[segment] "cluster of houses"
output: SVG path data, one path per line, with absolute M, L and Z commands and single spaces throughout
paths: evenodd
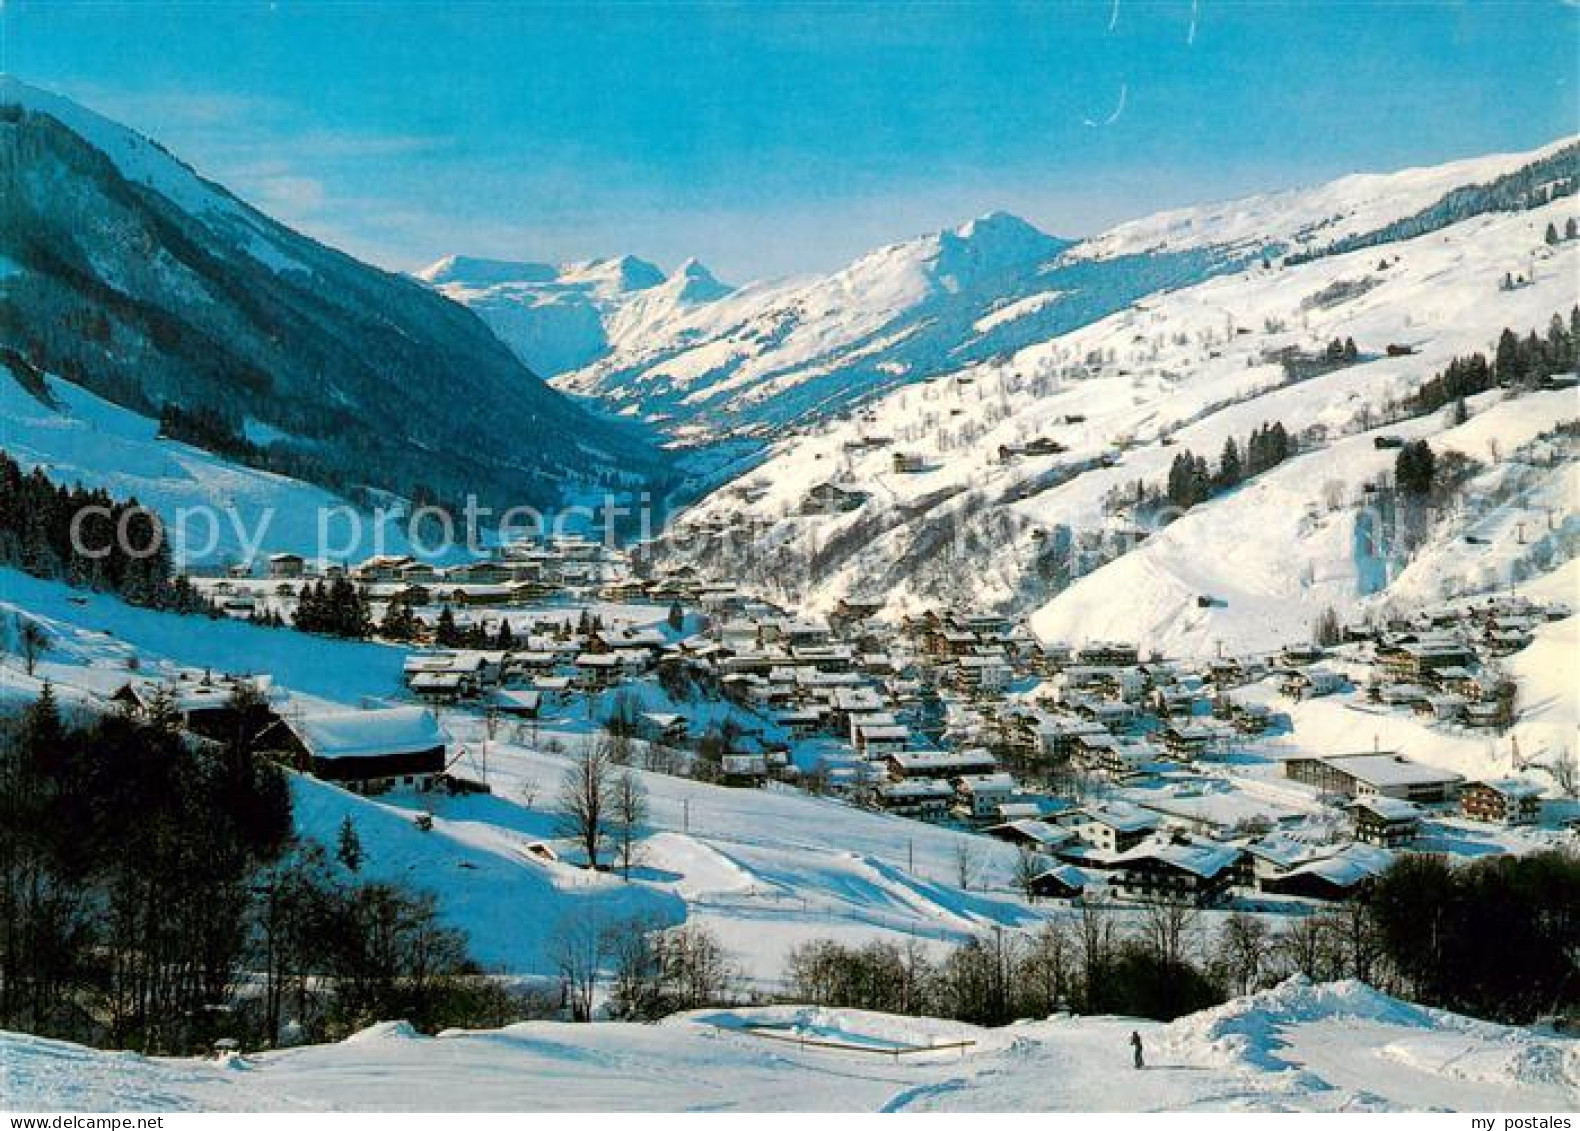
M 293 764 L 354 788 L 427 787 L 446 777 L 447 753 L 429 707 L 456 705 L 528 720 L 572 712 L 590 698 L 679 672 L 749 720 L 721 757 L 724 784 L 755 787 L 775 778 L 828 790 L 902 817 L 950 823 L 1022 846 L 1042 864 L 1032 890 L 1069 899 L 1094 882 L 1119 898 L 1217 903 L 1232 891 L 1338 899 L 1354 893 L 1418 838 L 1424 817 L 1444 814 L 1504 825 L 1530 824 L 1539 814 L 1539 790 L 1516 778 L 1470 782 L 1388 751 L 1289 758 L 1283 776 L 1348 814 L 1348 836 L 1307 843 L 1270 819 L 1263 828 L 1224 827 L 1182 785 L 1259 737 L 1289 726 L 1270 690 L 1299 701 L 1358 687 L 1357 666 L 1371 665 L 1370 696 L 1386 704 L 1415 688 L 1434 716 L 1476 726 L 1500 700 L 1485 671 L 1496 657 L 1527 642 L 1535 626 L 1567 611 L 1504 597 L 1378 627 L 1348 626 L 1338 648 L 1293 645 L 1276 654 L 1180 663 L 1149 655 L 1122 641 L 1052 646 L 1007 616 L 939 609 L 886 620 L 881 600 L 846 596 L 822 617 L 799 616 L 681 566 L 639 578 L 619 552 L 576 539 L 504 547 L 495 558 L 442 570 L 401 557 L 370 558 L 345 572 L 376 598 L 398 592 L 485 610 L 538 601 L 543 610 L 508 616 L 514 629 L 508 648 L 419 648 L 405 662 L 405 682 L 415 706 L 335 716 L 281 714 L 276 742 Z M 674 747 L 699 744 L 701 728 L 681 705 L 627 719 L 640 738 Z M 606 626 L 587 614 L 599 601 L 654 605 L 651 627 Z M 279 554 L 269 562 L 269 583 L 302 584 L 314 577 L 300 558 Z M 1077 803 L 1095 791 L 1123 795 L 1124 801 Z
M 1495 673 L 1496 660 L 1526 647 L 1541 624 L 1570 615 L 1569 607 L 1556 603 L 1542 604 L 1517 596 L 1493 596 L 1477 602 L 1436 607 L 1411 618 L 1394 620 L 1379 629 L 1353 625 L 1345 629 L 1346 642 L 1359 643 L 1374 672 L 1366 692 L 1372 700 L 1445 723 L 1474 728 L 1494 728 L 1509 725 L 1506 685 Z
M 575 534 L 539 541 L 526 540 L 504 544 L 485 558 L 444 567 L 404 554 L 378 554 L 354 563 L 314 561 L 293 552 L 271 554 L 261 563 L 243 563 L 215 573 L 194 572 L 191 581 L 225 613 L 244 618 L 266 608 L 287 609 L 306 587 L 343 578 L 351 580 L 375 607 L 397 601 L 415 609 L 448 605 L 458 608 L 525 605 L 566 595 L 596 593 L 620 587 L 629 575 L 629 559 L 623 551 Z

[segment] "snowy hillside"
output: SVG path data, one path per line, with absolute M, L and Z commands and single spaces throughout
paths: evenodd
M 496 1031 L 452 1031 L 428 1039 L 398 1021 L 376 1025 L 338 1044 L 262 1053 L 230 1061 L 142 1058 L 20 1035 L 0 1034 L 0 1059 L 9 1104 L 19 1110 L 376 1110 L 408 1108 L 416 1095 L 427 1108 L 453 1110 L 1276 1111 L 1571 1111 L 1580 1100 L 1580 1050 L 1574 1042 L 1410 1006 L 1350 981 L 1315 985 L 1298 978 L 1273 989 L 1165 1025 L 1123 1018 L 1061 1016 L 995 1030 L 942 1021 L 793 1006 L 682 1014 L 655 1025 L 527 1023 Z M 1151 1062 L 1143 1072 L 1129 1070 L 1127 1040 L 1132 1029 L 1142 1035 Z
M 1119 225 L 1076 246 L 1071 255 L 1094 258 L 1137 254 L 1160 249 L 1179 250 L 1192 247 L 1238 248 L 1256 255 L 1269 246 L 1291 251 L 1316 250 L 1337 239 L 1373 231 L 1397 219 L 1424 210 L 1460 186 L 1484 184 L 1574 143 L 1570 138 L 1531 152 L 1480 156 L 1454 162 L 1387 173 L 1359 173 L 1321 185 L 1262 194 L 1224 203 L 1165 211 Z
M 1578 214 L 1572 197 L 1530 210 L 1482 215 L 1413 239 L 1288 266 L 1256 266 L 1145 300 L 1087 327 L 887 396 L 854 417 L 778 444 L 767 462 L 680 516 L 677 556 L 825 609 L 843 594 L 883 594 L 892 613 L 943 600 L 1032 612 L 1038 634 L 1070 643 L 1118 637 L 1175 655 L 1265 649 L 1309 636 L 1314 618 L 1329 605 L 1345 616 L 1394 601 L 1408 604 L 1491 588 L 1543 573 L 1575 555 L 1579 535 L 1573 441 L 1544 435 L 1577 416 L 1574 391 L 1488 392 L 1471 399 L 1464 424 L 1443 411 L 1383 424 L 1383 405 L 1411 393 L 1457 355 L 1490 353 L 1502 329 L 1542 334 L 1575 303 L 1580 240 L 1545 241 L 1547 225 L 1562 229 Z M 1356 534 L 1366 484 L 1391 471 L 1397 451 L 1386 443 L 1419 438 L 1475 461 L 1458 503 L 1420 547 L 1372 546 Z M 1161 488 L 1182 450 L 1215 460 L 1229 437 L 1241 445 L 1259 425 L 1276 420 L 1301 441 L 1298 456 L 1205 503 L 1143 541 L 1122 502 L 1138 482 Z M 809 492 L 826 482 L 846 490 L 849 506 L 808 515 Z M 1357 357 L 1328 366 L 1319 356 L 1332 339 L 1354 338 Z M 1315 362 L 1286 369 L 1289 351 Z
M 731 289 L 714 278 L 702 264 L 690 259 L 667 278 L 656 266 L 630 256 L 560 266 L 449 256 L 416 273 L 417 277 L 435 286 L 441 293 L 473 309 L 530 369 L 547 378 L 594 363 L 612 350 L 649 336 L 659 336 L 693 308 L 727 295 Z
M 44 378 L 47 401 L 31 395 L 11 374 L 0 369 L 0 447 L 25 468 L 41 468 L 54 482 L 104 489 L 119 498 L 135 498 L 164 517 L 176 559 L 188 565 L 252 561 L 269 552 L 319 553 L 319 514 L 355 511 L 358 521 L 336 519 L 329 524 L 334 549 L 353 559 L 377 552 L 409 553 L 405 523 L 394 518 L 394 509 L 380 521 L 320 487 L 284 476 L 237 464 L 188 444 L 160 437 L 159 422 L 109 402 L 58 378 Z M 197 516 L 201 508 L 213 508 L 214 524 Z
M 996 212 L 958 228 L 875 251 L 833 275 L 750 286 L 613 343 L 608 355 L 556 380 L 564 390 L 601 399 L 616 411 L 654 421 L 685 442 L 701 443 L 725 431 L 762 436 L 789 423 L 814 423 L 887 390 L 1015 351 L 1096 321 L 1144 297 L 1291 251 L 1317 252 L 1339 237 L 1359 236 L 1433 207 L 1451 193 L 1505 177 L 1562 151 L 1560 143 L 1531 153 L 1484 157 L 1436 167 L 1348 177 L 1330 184 L 1159 214 L 1074 244 L 1047 236 L 1015 217 Z
M 0 258 L 0 307 L 6 315 L 0 341 L 6 368 L 24 380 L 39 372 L 60 376 L 150 418 L 174 404 L 213 449 L 339 488 L 365 485 L 410 496 L 420 487 L 458 498 L 468 491 L 543 505 L 598 477 L 629 482 L 657 472 L 659 459 L 632 431 L 596 420 L 542 384 L 507 351 L 475 315 L 411 279 L 377 270 L 286 228 L 195 173 L 153 142 L 65 99 L 0 77 Z

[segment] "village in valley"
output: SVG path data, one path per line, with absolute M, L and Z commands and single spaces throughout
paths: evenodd
M 1181 662 L 1120 641 L 1069 647 L 1041 642 L 1014 617 L 945 608 L 887 619 L 882 601 L 842 598 L 827 617 L 800 616 L 727 583 L 702 582 L 693 566 L 662 567 L 580 535 L 508 544 L 489 557 L 446 569 L 400 554 L 323 568 L 289 552 L 191 581 L 231 618 L 288 621 L 311 589 L 349 580 L 376 624 L 405 609 L 414 639 L 403 656 L 403 696 L 329 711 L 268 693 L 277 724 L 259 741 L 311 774 L 367 795 L 401 792 L 421 811 L 426 794 L 489 792 L 487 746 L 585 743 L 616 734 L 644 768 L 736 789 L 792 790 L 1009 844 L 1018 863 L 996 883 L 1023 898 L 1103 904 L 1160 902 L 1275 912 L 1357 897 L 1403 851 L 1475 856 L 1572 842 L 1580 825 L 1574 754 L 1551 766 L 1559 791 L 1521 773 L 1517 743 L 1506 737 L 1519 711 L 1518 690 L 1501 661 L 1531 643 L 1536 627 L 1572 615 L 1565 603 L 1499 594 L 1426 608 L 1411 616 L 1325 626 L 1326 642 L 1292 641 L 1279 652 Z M 173 683 L 134 679 L 118 694 L 143 705 L 167 693 L 195 733 L 213 732 L 242 673 L 182 671 Z M 1508 753 L 1514 772 L 1492 776 L 1457 773 L 1432 756 L 1437 739 Z M 1405 750 L 1382 742 L 1383 730 L 1410 735 Z M 1314 711 L 1319 739 L 1306 739 L 1299 722 Z
M 0 1107 L 21 1110 L 593 1110 L 1532 1111 L 1572 1109 L 1580 1095 L 1580 159 L 1571 92 L 1577 6 L 1412 5 L 1408 21 L 1360 5 L 908 6 L 902 16 L 865 6 L 620 5 L 589 22 L 568 5 L 490 5 L 486 21 L 418 3 L 369 25 L 354 8 L 111 21 L 98 4 L 0 4 L 0 30 L 40 79 L 0 79 Z

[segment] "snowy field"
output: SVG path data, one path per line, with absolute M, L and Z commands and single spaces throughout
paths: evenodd
M 1404 1004 L 1354 982 L 1315 985 L 1299 980 L 1166 1024 L 1120 1018 L 1063 1016 L 990 1031 L 956 1023 L 802 1007 L 702 1012 L 674 1016 L 656 1025 L 528 1023 L 488 1032 L 449 1032 L 427 1039 L 398 1022 L 380 1024 L 337 1044 L 264 1053 L 226 1061 L 146 1058 L 0 1033 L 0 1088 L 18 1110 L 216 1111 L 403 1110 L 417 1097 L 428 1110 L 947 1111 L 1564 1111 L 1580 1106 L 1580 1044 Z M 1132 1029 L 1144 1038 L 1149 1067 L 1132 1071 L 1127 1041 Z

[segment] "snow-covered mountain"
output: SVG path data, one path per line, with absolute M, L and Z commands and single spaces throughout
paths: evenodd
M 687 443 L 708 443 L 727 435 L 764 435 L 798 421 L 820 419 L 877 392 L 1002 350 L 1040 329 L 1044 335 L 1091 319 L 1160 286 L 1199 276 L 1210 255 L 1152 257 L 1144 263 L 1063 264 L 1058 257 L 1070 242 L 1047 235 L 1014 216 L 995 212 L 948 231 L 878 249 L 832 275 L 753 284 L 661 322 L 648 320 L 617 342 L 607 356 L 555 380 L 557 388 L 603 400 L 614 411 L 652 421 Z
M 456 499 L 469 492 L 513 502 L 549 503 L 586 480 L 638 477 L 657 468 L 657 456 L 628 430 L 593 419 L 522 366 L 474 314 L 413 280 L 368 266 L 278 224 L 181 163 L 155 143 L 74 103 L 8 78 L 0 79 L 0 299 L 6 363 L 17 374 L 53 373 L 145 416 L 157 417 L 167 404 L 200 418 L 209 442 L 235 455 L 342 487 L 369 485 L 406 494 L 425 491 Z
M 1463 423 L 1443 411 L 1385 422 L 1384 412 L 1460 355 L 1491 352 L 1503 328 L 1546 336 L 1554 314 L 1568 320 L 1580 274 L 1580 239 L 1547 240 L 1578 217 L 1572 194 L 1538 204 L 1553 187 L 1573 190 L 1580 148 L 1573 143 L 1526 154 L 1343 182 L 1313 191 L 1139 223 L 1066 252 L 1060 262 L 1112 263 L 1190 248 L 1242 255 L 1241 266 L 1187 287 L 1145 297 L 1100 320 L 878 398 L 856 414 L 780 441 L 765 464 L 703 500 L 679 520 L 682 531 L 703 532 L 675 554 L 786 597 L 826 607 L 843 593 L 883 594 L 893 612 L 949 600 L 1033 612 L 1039 634 L 1071 642 L 1120 637 L 1174 654 L 1267 648 L 1307 636 L 1317 615 L 1330 605 L 1341 614 L 1477 591 L 1541 573 L 1575 555 L 1580 538 L 1573 441 L 1551 432 L 1578 414 L 1573 391 L 1491 391 L 1469 399 Z M 1231 436 L 1240 446 L 1261 423 L 1278 421 L 1299 440 L 1300 454 L 1143 539 L 1127 498 L 1139 483 L 1162 488 L 1175 457 L 1185 449 L 1214 463 Z M 1471 460 L 1460 493 L 1422 543 L 1400 538 L 1374 548 L 1357 525 L 1369 484 L 1394 468 L 1394 439 L 1421 439 Z M 1436 207 L 1443 196 L 1475 183 L 1523 187 L 1518 208 Z M 829 482 L 843 489 L 846 509 L 808 515 L 812 489 Z M 1354 338 L 1358 356 L 1330 366 L 1319 358 L 1332 339 Z M 1461 194 L 1473 203 L 1506 199 L 1502 188 Z M 1358 249 L 1326 254 L 1327 245 L 1348 238 Z M 1308 233 L 1306 253 L 1293 252 L 1293 232 Z
M 477 312 L 524 364 L 548 378 L 589 364 L 641 336 L 663 334 L 669 324 L 697 306 L 721 298 L 731 291 L 696 260 L 688 260 L 669 277 L 652 264 L 631 256 L 560 265 L 475 258 L 453 254 L 416 273 L 417 277 Z
M 684 443 L 706 444 L 725 434 L 767 437 L 788 426 L 814 424 L 887 390 L 1009 353 L 1099 320 L 1144 296 L 1238 270 L 1267 257 L 1314 255 L 1341 240 L 1363 242 L 1414 216 L 1421 230 L 1484 205 L 1480 198 L 1459 201 L 1452 195 L 1506 176 L 1554 153 L 1555 148 L 1537 153 L 1491 156 L 1393 173 L 1355 175 L 1318 187 L 1265 194 L 1234 202 L 1160 213 L 1077 243 L 1054 238 L 1015 217 L 995 212 L 952 230 L 879 249 L 831 275 L 755 284 L 610 342 L 607 353 L 554 381 L 563 390 L 603 400 L 616 412 L 653 421 Z
M 261 1053 L 231 1062 L 141 1057 L 0 1032 L 0 1064 L 6 1065 L 8 1097 L 17 1110 L 386 1110 L 409 1105 L 411 1095 L 443 1110 L 976 1111 L 1385 1111 L 1571 1110 L 1580 1096 L 1580 1059 L 1572 1041 L 1412 1006 L 1352 981 L 1317 984 L 1298 979 L 1167 1024 L 1129 1018 L 1060 1016 L 999 1029 L 857 1011 L 788 1006 L 694 1012 L 650 1024 L 529 1022 L 494 1031 L 451 1031 L 430 1039 L 399 1022 L 380 1023 L 337 1044 Z M 1139 1032 L 1158 1063 L 1143 1073 L 1122 1068 L 1130 1032 Z M 784 1036 L 827 1042 L 830 1048 L 801 1048 Z

